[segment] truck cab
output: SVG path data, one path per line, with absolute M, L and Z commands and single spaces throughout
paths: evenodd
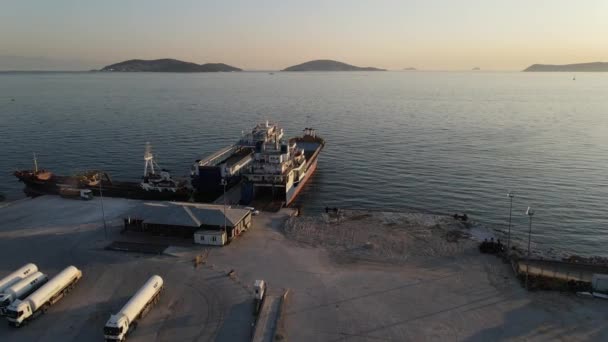
M 23 323 L 24 319 L 25 320 L 31 316 L 33 312 L 29 304 L 26 302 L 20 300 L 16 300 L 6 309 L 5 313 L 10 325 L 19 326 Z
M 258 315 L 260 310 L 261 309 L 265 294 L 266 290 L 266 284 L 264 280 L 255 280 L 254 285 L 254 302 L 253 300 L 254 308 L 254 315 Z
M 19 299 L 24 299 L 26 295 L 27 295 L 36 290 L 41 286 L 46 283 L 48 279 L 46 275 L 40 272 L 36 272 L 28 277 L 16 283 L 10 287 L 4 290 L 4 292 L 0 294 L 0 315 L 5 315 L 7 307 L 8 307 L 15 301 Z
M 93 198 L 93 194 L 91 190 L 89 189 L 83 189 L 81 190 L 80 191 L 80 198 L 83 200 L 92 200 Z
M 0 295 L 0 315 L 6 315 L 6 311 L 8 306 L 12 303 L 12 299 L 9 293 L 3 293 L 1 294 Z
M 125 338 L 128 331 L 129 324 L 128 319 L 125 315 L 111 315 L 110 319 L 109 319 L 104 327 L 104 337 L 106 341 L 123 341 Z
M 255 299 L 260 301 L 264 298 L 266 287 L 265 281 L 263 280 L 257 280 L 254 282 L 255 298 Z
M 11 304 L 11 300 L 8 294 L 3 293 L 1 294 L 0 295 L 0 310 L 7 307 Z

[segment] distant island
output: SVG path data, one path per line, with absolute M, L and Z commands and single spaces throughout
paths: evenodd
M 385 71 L 385 69 L 381 69 L 372 67 L 359 67 L 348 64 L 342 62 L 331 60 L 314 60 L 289 67 L 281 71 Z
M 593 62 L 591 63 L 582 63 L 574 64 L 558 65 L 536 64 L 532 65 L 524 70 L 524 72 L 608 72 L 608 62 Z
M 101 69 L 102 72 L 229 72 L 241 71 L 243 70 L 223 63 L 208 63 L 199 65 L 199 64 L 172 59 L 142 60 L 138 59 L 134 59 L 106 66 Z
M 408 67 L 403 69 L 405 71 L 416 71 L 417 69 L 413 67 Z
M 473 69 L 472 67 L 472 71 L 478 71 L 482 70 L 478 67 L 474 67 Z

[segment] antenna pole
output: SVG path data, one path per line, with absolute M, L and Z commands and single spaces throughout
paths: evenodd
M 35 173 L 39 172 L 38 171 L 38 166 L 37 161 L 36 154 L 34 151 L 33 156 L 34 160 L 33 158 L 35 169 Z

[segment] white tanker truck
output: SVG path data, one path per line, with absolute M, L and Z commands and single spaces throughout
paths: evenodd
M 74 266 L 69 266 L 62 271 L 37 290 L 24 299 L 15 301 L 7 308 L 5 312 L 9 325 L 17 327 L 27 323 L 30 320 L 47 311 L 49 307 L 58 301 L 73 288 L 74 285 L 79 281 L 82 276 L 82 272 Z
M 46 275 L 40 272 L 35 272 L 28 277 L 21 280 L 4 290 L 4 292 L 0 294 L 0 314 L 5 315 L 6 308 L 17 299 L 22 299 L 28 296 L 39 288 L 47 282 L 48 278 Z
M 37 265 L 31 263 L 25 265 L 12 273 L 1 279 L 0 280 L 0 293 L 2 292 L 16 283 L 34 273 L 38 271 Z
M 122 308 L 117 314 L 111 315 L 104 328 L 104 336 L 106 341 L 124 341 L 129 331 L 135 329 L 137 325 L 137 321 L 147 313 L 153 304 L 159 300 L 160 294 L 163 289 L 163 279 L 157 275 L 153 275 Z

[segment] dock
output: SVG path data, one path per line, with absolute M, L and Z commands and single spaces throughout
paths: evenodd
M 536 259 L 521 259 L 512 261 L 514 270 L 518 276 L 524 279 L 527 272 L 533 288 L 552 290 L 570 290 L 574 291 L 583 290 L 589 290 L 591 287 L 592 279 L 594 274 L 608 274 L 608 265 L 584 264 L 556 260 Z

